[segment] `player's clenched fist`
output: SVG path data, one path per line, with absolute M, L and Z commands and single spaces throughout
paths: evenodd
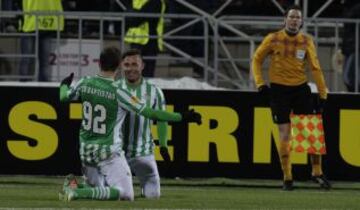
M 65 85 L 70 86 L 73 79 L 74 73 L 71 73 L 70 75 L 66 77 L 61 81 L 61 85 Z
M 202 120 L 201 115 L 197 112 L 194 111 L 194 109 L 190 109 L 192 110 L 186 111 L 181 113 L 182 117 L 182 121 L 187 122 L 195 122 L 199 125 L 203 124 L 202 123 Z

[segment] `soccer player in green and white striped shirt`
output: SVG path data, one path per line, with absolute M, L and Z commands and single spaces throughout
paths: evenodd
M 126 117 L 122 128 L 124 135 L 124 143 L 123 147 L 130 167 L 131 169 L 139 180 L 142 193 L 146 198 L 160 198 L 160 179 L 154 155 L 154 144 L 151 131 L 152 120 L 144 117 L 135 113 L 128 113 Z M 121 69 L 123 72 L 124 77 L 118 80 L 119 88 L 128 90 L 133 96 L 135 96 L 148 106 L 158 110 L 165 110 L 165 99 L 162 90 L 154 85 L 149 83 L 146 79 L 142 77 L 142 72 L 144 68 L 144 64 L 140 51 L 136 49 L 131 49 L 122 55 Z M 157 121 L 157 127 L 161 154 L 166 162 L 171 160 L 167 149 L 167 121 Z
M 64 186 L 64 192 L 60 194 L 61 199 L 68 201 L 76 199 L 123 200 L 133 200 L 134 196 L 131 173 L 122 150 L 122 143 L 123 134 L 120 129 L 128 111 L 134 112 L 152 119 L 167 121 L 201 122 L 201 116 L 193 111 L 181 113 L 171 113 L 152 109 L 125 90 L 117 87 L 114 83 L 115 72 L 120 63 L 120 52 L 117 48 L 111 47 L 103 50 L 100 56 L 100 66 L 101 70 L 99 74 L 93 77 L 85 77 L 81 79 L 70 89 L 73 74 L 67 77 L 61 82 L 60 91 L 60 101 L 67 101 L 73 99 L 79 99 L 82 103 L 83 118 L 80 130 L 80 156 L 84 170 L 84 174 L 90 187 L 72 189 L 69 187 Z

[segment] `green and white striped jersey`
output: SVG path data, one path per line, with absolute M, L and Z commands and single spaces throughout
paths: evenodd
M 129 112 L 125 119 L 122 129 L 122 133 L 124 134 L 124 143 L 123 147 L 127 157 L 129 158 L 148 155 L 153 154 L 154 148 L 154 144 L 151 132 L 151 126 L 153 122 L 151 119 L 142 116 L 132 112 Z M 149 107 L 158 110 L 165 110 L 165 100 L 164 95 L 161 89 L 150 83 L 146 79 L 142 78 L 141 84 L 135 87 L 127 83 L 125 78 L 121 78 L 118 82 L 120 88 L 128 90 L 132 95 L 138 98 Z
M 97 75 L 93 77 L 85 77 L 78 81 L 74 86 L 67 90 L 67 99 L 79 99 L 82 103 L 82 125 L 80 129 L 80 157 L 83 163 L 90 165 L 95 165 L 101 161 L 108 159 L 113 153 L 123 153 L 122 148 L 122 141 L 123 135 L 121 132 L 121 127 L 126 115 L 129 110 L 139 114 L 146 105 L 134 97 L 127 91 L 115 86 L 114 80 Z

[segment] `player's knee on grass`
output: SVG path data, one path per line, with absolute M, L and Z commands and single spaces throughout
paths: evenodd
M 142 189 L 142 195 L 146 198 L 152 199 L 156 199 L 160 198 L 161 193 L 160 192 L 160 181 L 159 177 L 155 176 L 154 176 L 150 178 L 143 184 Z
M 143 194 L 143 195 L 145 198 L 152 199 L 156 199 L 160 198 L 160 190 L 155 189 L 151 189 L 145 188 L 143 190 L 142 188 Z
M 134 192 L 132 190 L 128 189 L 127 190 L 119 187 L 115 187 L 119 192 L 120 196 L 119 194 L 119 198 L 120 200 L 133 201 L 134 199 Z

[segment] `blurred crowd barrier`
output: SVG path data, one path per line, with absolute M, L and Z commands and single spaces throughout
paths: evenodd
M 274 16 L 249 16 L 225 15 L 217 16 L 200 10 L 197 14 L 165 14 L 165 30 L 163 36 L 165 50 L 155 57 L 144 57 L 148 59 L 157 59 L 155 77 L 174 78 L 188 76 L 202 80 L 214 86 L 246 90 L 254 89 L 253 80 L 250 71 L 251 57 L 257 46 L 268 32 L 280 29 L 283 23 L 283 18 Z M 51 15 L 65 17 L 65 27 L 63 31 L 58 30 L 51 37 L 49 60 L 49 67 L 50 81 L 58 82 L 70 72 L 75 72 L 77 77 L 94 74 L 98 69 L 97 65 L 99 52 L 105 46 L 114 45 L 124 50 L 129 47 L 124 41 L 126 20 L 130 17 L 159 17 L 159 14 L 145 13 L 105 12 L 79 12 L 70 11 L 52 13 Z M 341 91 L 345 90 L 342 80 L 342 69 L 343 61 L 341 54 L 342 35 L 344 24 L 351 23 L 355 25 L 357 29 L 353 36 L 358 36 L 360 19 L 321 18 L 305 18 L 303 30 L 313 35 L 319 52 L 319 57 L 330 91 Z M 22 54 L 20 40 L 25 36 L 33 37 L 35 47 L 41 39 L 39 29 L 32 33 L 21 33 L 9 24 L 0 33 L 0 80 L 13 81 L 29 80 L 36 81 L 39 73 L 39 50 L 37 46 L 32 54 Z M 14 22 L 25 13 L 17 11 L 1 11 L 0 16 L 0 21 Z M 19 70 L 19 62 L 25 58 L 33 59 L 28 68 L 33 72 L 29 75 L 22 75 Z M 192 34 L 181 32 L 195 26 L 201 33 Z M 44 12 L 36 12 L 28 14 L 36 16 L 44 15 Z M 157 39 L 157 36 L 153 35 L 149 39 Z M 201 52 L 193 54 L 194 50 Z M 90 21 L 92 28 L 88 28 Z M 358 61 L 359 55 L 354 57 Z M 360 39 L 354 39 L 358 43 Z M 356 79 L 360 77 L 356 73 Z M 116 30 L 111 30 L 115 26 Z

